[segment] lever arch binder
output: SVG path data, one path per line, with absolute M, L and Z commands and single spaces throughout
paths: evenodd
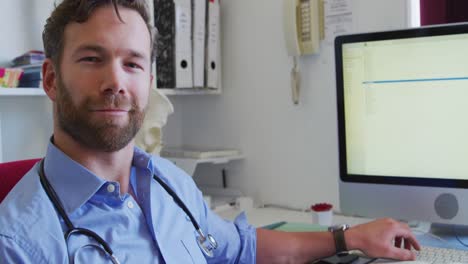
M 193 65 L 193 83 L 195 88 L 200 88 L 204 87 L 204 81 L 205 49 L 206 16 L 207 0 L 192 0 L 192 31 Z
M 205 74 L 206 78 L 205 85 L 208 88 L 215 89 L 219 89 L 219 82 L 220 60 L 220 4 L 219 0 L 208 0 L 207 17 L 207 33 Z
M 154 17 L 155 25 L 158 30 L 158 36 L 156 44 L 157 51 L 156 54 L 156 75 L 158 88 L 193 88 L 192 67 L 192 46 L 191 42 L 192 26 L 192 21 L 191 0 L 154 0 Z

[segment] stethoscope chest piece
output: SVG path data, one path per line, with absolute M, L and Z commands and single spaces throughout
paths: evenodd
M 213 257 L 213 251 L 218 247 L 218 243 L 217 242 L 211 234 L 208 234 L 206 237 L 201 230 L 202 229 L 198 229 L 197 231 L 199 234 L 196 239 L 199 246 L 202 251 L 205 255 L 209 257 Z

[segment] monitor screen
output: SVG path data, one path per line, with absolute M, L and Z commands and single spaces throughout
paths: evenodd
M 351 35 L 336 37 L 335 45 L 337 85 L 340 168 L 340 198 L 342 210 L 369 216 L 389 216 L 412 220 L 425 220 L 439 222 L 459 221 L 462 196 L 457 195 L 457 191 L 468 187 L 468 24 L 453 25 Z M 372 198 L 381 207 L 383 202 L 389 207 L 397 199 L 401 205 L 396 204 L 394 209 L 379 209 L 377 214 L 370 212 L 376 208 L 356 209 L 361 201 Z M 391 198 L 397 194 L 401 195 L 402 190 L 412 192 L 406 199 L 413 200 L 407 205 L 401 204 L 404 200 Z M 412 211 L 412 206 L 428 210 L 406 214 L 405 210 Z M 352 190 L 350 195 L 356 197 L 341 197 Z M 387 194 L 391 197 L 374 197 Z

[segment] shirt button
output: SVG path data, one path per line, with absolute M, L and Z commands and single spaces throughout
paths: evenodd
M 134 208 L 134 203 L 132 201 L 128 201 L 127 205 L 129 209 L 130 207 L 130 209 Z
M 109 184 L 108 186 L 107 184 L 107 190 L 110 194 L 111 193 L 115 191 L 115 186 L 113 184 Z

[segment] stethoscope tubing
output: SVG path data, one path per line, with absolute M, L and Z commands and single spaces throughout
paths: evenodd
M 88 229 L 75 227 L 68 216 L 61 201 L 45 175 L 44 164 L 44 159 L 42 159 L 40 163 L 40 168 L 39 173 L 40 181 L 47 195 L 57 211 L 64 221 L 68 230 L 64 233 L 65 242 L 74 234 L 82 234 L 86 236 L 91 237 L 99 243 L 109 255 L 113 263 L 118 263 L 118 260 L 115 258 L 114 253 L 109 244 L 96 233 Z M 217 241 L 209 234 L 205 236 L 198 223 L 185 204 L 175 192 L 160 178 L 155 173 L 153 177 L 165 190 L 174 200 L 175 202 L 186 214 L 199 235 L 197 241 L 204 253 L 212 258 L 213 254 L 212 250 L 217 248 Z M 203 244 L 207 239 L 210 245 L 208 247 Z
M 45 175 L 44 166 L 44 160 L 41 160 L 39 174 L 41 183 L 45 191 L 55 208 L 66 224 L 68 229 L 65 233 L 64 237 L 67 242 L 71 235 L 76 234 L 83 234 L 86 236 L 91 237 L 97 241 L 105 250 L 109 255 L 113 255 L 113 251 L 107 242 L 105 241 L 98 235 L 94 232 L 88 229 L 82 228 L 76 228 L 71 221 L 62 204 L 57 194 Z

